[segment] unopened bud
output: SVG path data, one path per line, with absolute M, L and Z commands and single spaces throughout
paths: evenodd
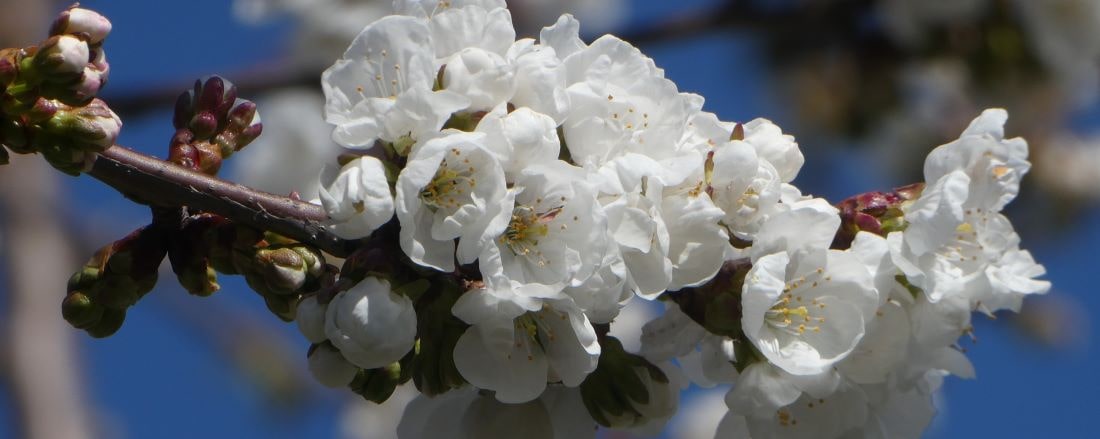
M 110 21 L 105 17 L 97 12 L 82 8 L 77 7 L 73 7 L 62 12 L 51 26 L 50 35 L 62 35 L 67 34 L 71 35 L 82 34 L 87 36 L 88 43 L 93 44 L 98 44 L 102 42 L 110 32 L 112 28 Z
M 392 290 L 388 281 L 372 277 L 368 277 L 349 290 L 338 293 L 329 304 L 326 313 L 325 330 L 327 338 L 338 348 L 351 363 L 366 369 L 383 367 L 399 360 L 412 350 L 417 332 L 417 315 L 412 302 L 408 297 L 397 294 Z
M 311 295 L 300 300 L 296 312 L 295 320 L 299 330 L 307 340 L 313 343 L 318 343 L 327 340 L 324 328 L 327 305 L 318 303 L 316 295 Z
M 93 337 L 98 338 L 103 338 L 112 335 L 120 329 L 124 321 L 126 313 L 126 309 L 116 309 L 106 308 L 101 318 L 96 324 L 86 329 L 87 333 Z
M 86 67 L 79 81 L 61 84 L 44 84 L 40 91 L 42 95 L 55 99 L 65 104 L 77 107 L 88 105 L 91 100 L 95 98 L 105 83 L 106 77 L 104 73 L 91 67 Z
M 892 231 L 904 230 L 906 224 L 901 205 L 911 200 L 918 198 L 923 190 L 923 182 L 898 188 L 891 192 L 870 192 L 856 195 L 844 200 L 837 204 L 842 222 L 831 248 L 840 249 L 848 249 L 860 230 L 884 236 Z
M 214 114 L 205 111 L 196 114 L 193 116 L 187 126 L 194 135 L 195 138 L 202 140 L 210 138 L 217 132 L 218 126 L 218 121 Z
M 60 138 L 70 141 L 79 148 L 98 152 L 106 149 L 115 143 L 122 127 L 122 123 L 118 116 L 101 100 L 94 99 L 85 107 L 73 107 L 61 109 L 43 126 L 49 133 Z
M 35 139 L 34 148 L 47 162 L 57 170 L 72 176 L 78 176 L 89 169 L 90 159 L 91 157 L 89 152 L 75 148 L 63 139 L 59 139 L 54 136 L 40 135 Z
M 269 249 L 262 249 L 256 252 L 256 259 L 267 277 L 267 282 L 276 293 L 292 294 L 306 284 L 308 267 L 302 257 L 291 248 L 287 247 Z
M 47 39 L 34 55 L 34 66 L 38 74 L 43 76 L 42 80 L 50 82 L 66 82 L 83 73 L 84 69 L 91 59 L 88 43 L 76 37 L 69 35 L 58 35 Z
M 340 352 L 328 342 L 311 346 L 308 355 L 308 369 L 316 380 L 326 387 L 335 388 L 347 386 L 353 382 L 360 370 L 346 360 Z
M 407 373 L 402 373 L 404 369 L 401 362 L 395 362 L 381 368 L 359 370 L 350 384 L 351 390 L 365 399 L 378 404 L 384 403 L 393 393 L 397 386 L 407 381 L 409 377 Z
M 222 149 L 225 158 L 248 145 L 262 133 L 262 125 L 260 117 L 253 102 L 242 99 L 237 99 L 235 104 L 229 113 L 227 123 L 219 134 L 215 137 L 215 141 Z
M 18 75 L 18 60 L 20 56 L 20 49 L 0 49 L 0 93 L 4 89 L 16 79 Z
M 46 121 L 53 117 L 61 107 L 60 103 L 56 101 L 44 98 L 38 98 L 34 103 L 29 110 L 23 113 L 25 120 L 31 123 Z
M 188 267 L 177 272 L 177 277 L 180 284 L 191 294 L 203 297 L 209 296 L 220 290 L 220 286 L 217 281 L 217 274 L 213 268 L 208 266 L 200 266 Z
M 62 303 L 62 315 L 65 320 L 75 328 L 86 329 L 91 327 L 99 322 L 104 312 L 104 308 L 95 303 L 89 296 L 81 292 L 75 291 L 66 296 Z

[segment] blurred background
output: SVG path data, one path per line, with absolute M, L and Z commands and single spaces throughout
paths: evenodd
M 509 0 L 519 36 L 534 36 L 564 11 L 578 15 L 586 39 L 612 32 L 640 46 L 682 90 L 706 96 L 705 109 L 733 122 L 768 117 L 795 136 L 808 160 L 796 184 L 806 192 L 838 201 L 852 194 L 920 181 L 923 157 L 932 147 L 954 139 L 983 107 L 1006 107 L 1012 115 L 1006 131 L 1029 140 L 1034 167 L 1007 213 L 1055 286 L 1050 295 L 1028 299 L 1020 315 L 975 316 L 975 340 L 961 341 L 979 374 L 976 380 L 949 379 L 937 403 L 939 412 L 927 438 L 1077 436 L 1089 430 L 1100 407 L 1100 353 L 1094 316 L 1100 312 L 1096 265 L 1100 232 L 1100 0 Z M 166 272 L 159 288 L 131 311 L 123 328 L 109 339 L 93 340 L 62 321 L 59 306 L 68 276 L 97 248 L 148 222 L 148 211 L 89 177 L 65 178 L 34 157 L 16 157 L 0 173 L 0 438 L 178 438 L 189 437 L 288 438 L 389 438 L 410 394 L 398 392 L 384 407 L 365 402 L 349 392 L 320 388 L 304 369 L 307 344 L 293 328 L 268 315 L 262 301 L 238 278 L 222 277 L 222 291 L 205 300 L 188 296 Z M 126 122 L 119 144 L 164 157 L 172 131 L 170 116 L 175 96 L 202 75 L 218 73 L 239 84 L 243 97 L 258 101 L 266 134 L 231 161 L 225 176 L 276 193 L 295 191 L 310 199 L 319 159 L 334 152 L 322 115 L 319 76 L 363 26 L 389 9 L 389 0 L 180 0 L 159 2 L 87 0 L 81 6 L 101 11 L 115 23 L 106 47 L 113 69 L 104 98 Z M 27 46 L 43 38 L 54 15 L 67 4 L 46 1 L 0 0 L 0 47 Z M 683 396 L 681 412 L 663 434 L 670 438 L 710 438 L 724 410 L 723 389 L 693 389 Z M 655 311 L 637 299 L 613 330 L 640 326 Z

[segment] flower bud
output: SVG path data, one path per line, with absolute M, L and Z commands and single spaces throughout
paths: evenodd
M 96 338 L 104 338 L 112 335 L 120 329 L 124 321 L 126 313 L 126 309 L 115 309 L 107 308 L 98 322 L 92 326 L 86 329 L 89 335 Z
M 70 141 L 76 146 L 81 149 L 98 152 L 106 149 L 115 143 L 122 127 L 122 123 L 118 116 L 101 100 L 93 99 L 87 106 L 62 108 L 58 110 L 56 114 L 43 125 L 44 129 L 52 135 Z
M 369 236 L 374 230 L 388 222 L 394 216 L 394 202 L 383 163 L 375 157 L 364 156 L 344 165 L 330 183 L 319 188 L 319 195 L 321 203 L 330 217 L 327 228 L 338 236 L 347 239 L 357 239 Z M 332 169 L 328 168 L 325 173 L 331 174 Z
M 78 291 L 73 291 L 62 301 L 62 315 L 65 320 L 75 328 L 84 329 L 91 327 L 98 323 L 102 317 L 104 312 L 104 308 L 95 303 L 88 295 Z
M 351 390 L 365 399 L 378 404 L 384 403 L 393 393 L 397 386 L 407 381 L 409 377 L 404 373 L 403 362 L 396 362 L 381 368 L 360 370 L 350 385 Z
M 52 37 L 45 41 L 34 56 L 34 66 L 38 74 L 43 76 L 42 80 L 50 82 L 65 82 L 83 73 L 84 69 L 91 59 L 88 43 L 70 35 L 61 35 Z
M 53 136 L 41 135 L 35 138 L 34 149 L 52 166 L 56 169 L 68 175 L 77 176 L 89 169 L 91 162 L 91 155 L 86 151 L 76 149 L 66 141 Z
M 447 59 L 443 77 L 443 85 L 445 89 L 459 93 L 471 100 L 467 111 L 473 112 L 489 110 L 512 97 L 516 87 L 514 67 L 500 55 L 478 48 L 466 48 Z
M 360 370 L 347 361 L 335 347 L 326 342 L 312 346 L 308 354 L 308 369 L 315 379 L 324 386 L 332 388 L 337 388 L 349 385 Z
M 28 123 L 32 124 L 47 121 L 55 115 L 62 106 L 60 102 L 44 98 L 37 98 L 27 111 L 22 112 L 23 120 Z
M 267 247 L 257 250 L 254 258 L 252 270 L 244 270 L 246 276 L 257 276 L 262 278 L 262 282 L 265 286 L 261 292 L 270 294 L 289 295 L 298 293 L 310 283 L 317 281 L 322 273 L 324 265 L 324 258 L 317 251 L 297 242 L 291 244 Z
M 832 244 L 832 248 L 839 249 L 848 249 L 860 230 L 883 236 L 892 231 L 903 230 L 905 226 L 904 214 L 901 206 L 910 200 L 918 198 L 923 190 L 923 184 L 915 184 L 899 188 L 892 192 L 870 192 L 856 195 L 837 203 L 842 223 Z
M 380 368 L 397 361 L 412 349 L 417 330 L 416 313 L 409 298 L 393 292 L 388 281 L 369 276 L 349 290 L 336 294 L 328 306 L 326 313 L 325 330 L 327 338 L 338 348 L 350 362 L 364 369 Z
M 320 343 L 327 340 L 324 327 L 327 305 L 319 303 L 316 295 L 311 295 L 300 300 L 296 312 L 295 320 L 298 328 L 305 338 L 312 343 Z
M 79 81 L 74 83 L 58 84 L 45 84 L 41 90 L 42 94 L 58 100 L 65 104 L 78 107 L 87 105 L 94 98 L 95 98 L 105 83 L 106 77 L 105 73 L 90 67 L 86 67 Z
M 0 93 L 16 79 L 19 73 L 18 68 L 18 60 L 20 57 L 20 51 L 17 49 L 7 49 L 0 49 Z
M 86 35 L 88 43 L 95 45 L 101 43 L 111 31 L 112 25 L 106 17 L 94 11 L 77 7 L 73 7 L 60 13 L 51 27 L 50 34 L 55 36 L 67 34 L 71 35 L 82 34 Z

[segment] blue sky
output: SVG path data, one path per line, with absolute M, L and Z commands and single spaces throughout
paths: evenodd
M 282 411 L 233 367 L 223 352 L 241 347 L 230 340 L 240 336 L 241 325 L 226 325 L 194 312 L 209 303 L 223 309 L 236 309 L 276 331 L 291 334 L 293 329 L 268 316 L 261 301 L 237 279 L 223 278 L 223 291 L 209 299 L 190 298 L 176 288 L 165 288 L 154 295 L 176 297 L 147 299 L 134 309 L 120 333 L 103 341 L 80 336 L 81 351 L 87 363 L 83 373 L 99 418 L 111 436 L 122 433 L 129 438 L 226 437 L 252 438 L 335 437 L 339 430 L 337 415 L 343 391 L 309 390 L 308 406 Z M 946 410 L 928 437 L 992 437 L 1077 436 L 1090 429 L 1098 408 L 1100 354 L 1094 347 L 1098 327 L 1081 326 L 1087 345 L 1066 351 L 1048 350 L 1028 341 L 1004 322 L 975 317 L 979 342 L 966 344 L 979 377 L 972 381 L 948 379 L 943 399 Z M 245 27 L 233 19 L 228 1 L 211 0 L 147 2 L 94 0 L 81 2 L 108 15 L 116 25 L 107 46 L 112 68 L 109 95 L 174 84 L 184 90 L 194 78 L 213 73 L 229 73 L 263 65 L 279 55 L 292 26 L 286 21 Z M 720 33 L 643 47 L 681 88 L 707 97 L 706 109 L 726 120 L 743 120 L 764 116 L 782 123 L 790 117 L 768 89 L 767 72 L 751 38 L 740 34 Z M 1100 315 L 1100 295 L 1096 294 L 1094 249 L 1100 247 L 1100 209 L 1084 212 L 1078 226 L 1069 230 L 1020 229 L 1025 244 L 1048 269 L 1056 294 L 1071 295 L 1086 316 Z M 843 169 L 872 169 L 874 164 L 851 153 L 814 149 L 813 138 L 798 139 L 810 158 L 800 180 L 805 190 L 837 200 L 854 193 L 890 187 L 900 182 L 872 172 L 836 172 Z M 66 178 L 73 212 L 80 212 L 81 230 L 97 230 L 96 246 L 147 222 L 146 211 L 88 177 Z M 169 101 L 164 109 L 127 120 L 119 143 L 163 156 L 171 132 Z M 680 8 L 715 3 L 707 0 L 633 2 L 631 23 L 651 21 Z M 0 387 L 0 438 L 11 437 L 10 405 Z M 1092 107 L 1074 122 L 1083 130 L 1097 130 L 1100 111 Z M 296 339 L 294 361 L 304 361 L 305 340 Z M 194 330 L 196 318 L 206 329 L 200 335 Z

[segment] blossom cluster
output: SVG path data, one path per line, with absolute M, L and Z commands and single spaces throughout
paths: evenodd
M 804 161 L 796 141 L 769 120 L 729 123 L 703 110 L 703 97 L 680 91 L 649 58 L 624 40 L 608 35 L 587 44 L 579 37 L 579 22 L 566 14 L 534 39 L 518 39 L 503 0 L 395 0 L 394 13 L 367 26 L 323 77 L 326 120 L 334 126 L 333 139 L 351 152 L 322 177 L 319 201 L 331 217 L 328 229 L 346 239 L 381 240 L 375 230 L 393 231 L 401 255 L 387 255 L 418 273 L 462 278 L 462 290 L 444 312 L 460 323 L 436 332 L 427 293 L 377 269 L 329 297 L 309 296 L 297 306 L 298 326 L 311 342 L 310 368 L 322 383 L 334 386 L 374 386 L 391 367 L 438 345 L 458 376 L 441 369 L 445 390 L 427 392 L 410 405 L 398 433 L 404 437 L 501 437 L 518 433 L 557 437 L 592 437 L 595 425 L 657 432 L 676 411 L 679 392 L 688 380 L 698 385 L 733 384 L 718 437 L 918 437 L 935 412 L 930 397 L 945 375 L 973 376 L 972 366 L 954 343 L 969 330 L 971 311 L 1018 310 L 1023 296 L 1049 290 L 1036 263 L 1000 211 L 1015 195 L 1029 166 L 1025 141 L 1003 138 L 1004 110 L 986 110 L 957 140 L 934 149 L 925 163 L 925 183 L 890 193 L 866 194 L 835 206 L 792 185 Z M 633 298 L 664 301 L 666 312 L 643 328 L 641 353 L 628 353 L 607 331 L 624 304 Z

